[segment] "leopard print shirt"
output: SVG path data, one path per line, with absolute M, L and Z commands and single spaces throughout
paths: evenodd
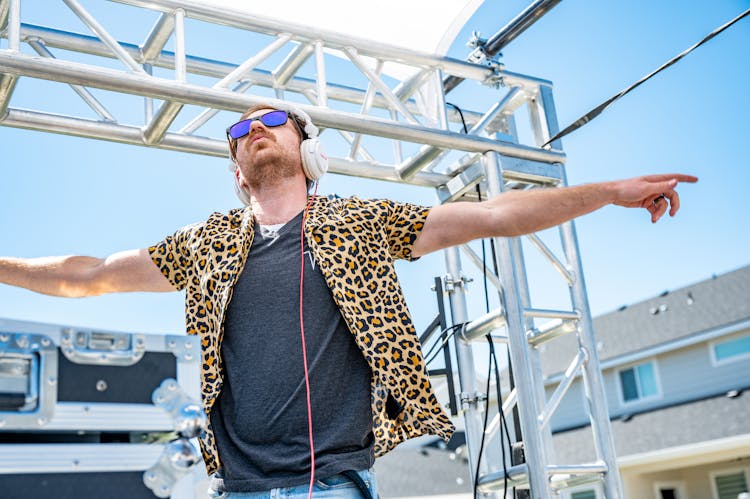
M 371 394 L 375 456 L 382 455 L 406 439 L 430 433 L 448 440 L 455 429 L 434 395 L 427 373 L 419 343 L 394 267 L 394 259 L 412 260 L 412 247 L 425 222 L 430 209 L 410 204 L 390 201 L 318 196 L 312 201 L 304 229 L 310 249 L 355 340 L 372 371 Z M 214 213 L 204 222 L 184 227 L 149 249 L 150 256 L 162 273 L 177 290 L 186 290 L 186 332 L 200 337 L 202 350 L 201 389 L 204 409 L 208 415 L 221 390 L 223 371 L 220 347 L 223 335 L 223 323 L 234 285 L 243 269 L 254 235 L 254 218 L 251 208 L 231 210 L 228 214 Z M 221 465 L 211 425 L 200 436 L 202 454 L 209 474 L 218 470 Z

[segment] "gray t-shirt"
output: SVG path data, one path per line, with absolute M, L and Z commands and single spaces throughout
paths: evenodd
M 225 368 L 224 385 L 220 396 L 211 413 L 211 419 L 223 468 L 225 488 L 231 492 L 252 492 L 308 483 L 310 471 L 307 407 L 299 316 L 300 244 L 302 213 L 278 230 L 278 237 L 264 235 L 257 224 L 253 243 L 244 268 L 235 286 L 226 314 L 221 350 Z M 311 395 L 316 477 L 324 478 L 348 469 L 361 470 L 374 464 L 370 389 L 371 370 L 355 343 L 305 242 L 304 307 L 304 321 Z

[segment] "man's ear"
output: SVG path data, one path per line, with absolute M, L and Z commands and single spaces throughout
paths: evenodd
M 243 178 L 239 167 L 235 162 L 235 168 L 234 172 L 237 182 L 237 183 L 241 188 L 246 189 L 248 187 Z

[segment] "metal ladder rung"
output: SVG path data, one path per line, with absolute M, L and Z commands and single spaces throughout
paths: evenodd
M 580 319 L 580 312 L 576 311 L 543 309 L 527 308 L 523 310 L 524 316 L 528 318 L 544 318 L 566 320 L 576 320 Z
M 604 474 L 608 472 L 608 466 L 602 461 L 575 465 L 549 465 L 545 467 L 545 471 L 549 475 L 551 487 L 557 491 L 576 486 L 601 480 Z M 504 490 L 506 483 L 506 472 L 499 471 L 478 477 L 477 489 L 481 492 L 488 493 Z M 528 467 L 527 462 L 507 468 L 507 487 L 521 487 L 528 486 Z
M 502 491 L 505 487 L 506 481 L 506 472 L 499 471 L 480 476 L 477 481 L 477 489 L 481 492 L 486 493 Z M 507 483 L 508 487 L 519 487 L 528 486 L 528 467 L 526 463 L 512 466 L 507 468 Z
M 502 305 L 494 310 L 468 323 L 464 329 L 457 335 L 463 342 L 470 342 L 479 339 L 483 339 L 486 334 L 492 331 L 506 326 L 505 312 Z M 503 342 L 501 335 L 494 335 L 492 341 Z M 505 335 L 504 340 L 507 344 L 507 335 Z
M 601 461 L 593 463 L 574 465 L 547 465 L 546 470 L 550 477 L 550 486 L 553 490 L 558 491 L 578 486 L 602 481 L 605 475 L 609 470 L 605 462 Z
M 544 324 L 538 328 L 527 331 L 527 341 L 533 346 L 538 346 L 544 343 L 552 340 L 560 336 L 576 332 L 579 325 L 578 319 L 569 319 L 563 320 L 559 319 L 555 319 Z

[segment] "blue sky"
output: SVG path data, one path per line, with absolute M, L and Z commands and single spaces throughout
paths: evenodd
M 750 263 L 750 202 L 746 193 L 750 175 L 746 155 L 750 96 L 745 87 L 750 78 L 750 19 L 745 19 L 624 98 L 591 123 L 564 139 L 569 184 L 578 184 L 660 172 L 680 171 L 700 176 L 700 183 L 680 188 L 683 206 L 677 217 L 652 225 L 646 212 L 608 207 L 577 220 L 577 228 L 592 312 L 599 314 Z M 183 225 L 203 219 L 210 213 L 235 207 L 226 160 L 45 133 L 0 127 L 4 179 L 0 186 L 0 230 L 3 234 L 0 254 L 29 257 L 65 254 L 106 255 L 119 250 L 150 245 Z M 509 70 L 553 81 L 559 123 L 563 127 L 749 7 L 747 1 L 588 2 L 565 0 L 505 49 L 501 60 Z M 44 296 L 0 285 L 0 317 L 127 331 L 179 333 L 183 329 L 182 294 L 135 294 L 71 300 Z M 398 268 L 417 324 L 427 324 L 435 310 L 429 288 L 433 276 L 443 274 L 443 256 L 438 254 Z M 329 175 L 321 184 L 321 192 L 380 196 L 432 204 L 435 195 L 428 190 Z M 49 83 L 23 79 L 10 106 L 90 113 L 70 89 L 55 90 Z M 463 59 L 470 50 L 463 46 L 473 29 L 488 37 L 526 6 L 526 2 L 487 2 L 468 23 L 449 54 Z M 55 14 L 62 7 L 39 1 L 24 3 L 24 21 L 86 32 L 70 13 Z M 154 21 L 124 16 L 124 7 L 115 5 L 114 15 L 100 14 L 117 38 L 139 44 Z M 531 273 L 533 291 L 544 308 L 559 306 L 565 291 L 543 271 Z M 488 92 L 466 83 L 451 95 L 451 100 L 470 102 L 474 93 Z M 137 115 L 141 105 L 114 99 L 109 105 L 119 113 Z M 484 311 L 478 278 L 472 285 L 475 299 L 470 304 L 472 316 Z M 223 128 L 234 116 L 224 112 L 215 126 Z M 241 62 L 244 57 L 227 49 L 226 60 Z M 208 39 L 194 53 L 223 41 Z

